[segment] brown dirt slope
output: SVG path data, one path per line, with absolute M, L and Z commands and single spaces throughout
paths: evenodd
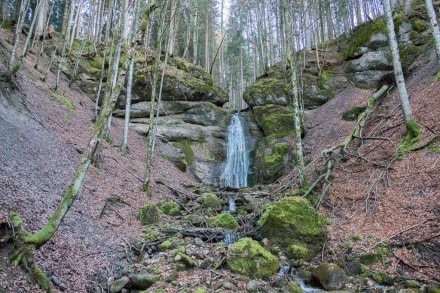
M 40 70 L 34 70 L 35 55 L 32 50 L 12 84 L 2 84 L 0 110 L 0 216 L 4 217 L 11 211 L 18 211 L 23 217 L 26 228 L 33 232 L 43 225 L 62 197 L 78 165 L 82 149 L 86 147 L 92 131 L 93 103 L 87 96 L 68 87 L 67 80 L 63 79 L 57 92 L 54 91 L 55 77 L 50 72 L 46 82 L 40 81 L 49 60 L 40 60 Z M 170 189 L 153 184 L 153 197 L 148 198 L 141 190 L 145 164 L 146 145 L 143 138 L 133 133 L 129 137 L 129 155 L 123 155 L 118 146 L 122 140 L 123 121 L 113 118 L 111 138 L 114 144 L 104 143 L 98 168 L 93 165 L 88 171 L 82 191 L 64 219 L 53 239 L 39 249 L 36 255 L 38 262 L 46 273 L 55 275 L 64 282 L 70 292 L 85 292 L 87 288 L 97 287 L 97 283 L 112 276 L 126 264 L 125 246 L 142 233 L 142 227 L 136 219 L 137 212 L 142 205 L 156 196 L 169 195 Z M 154 160 L 155 170 L 152 181 L 159 179 L 171 186 L 181 186 L 193 181 L 191 174 L 181 173 L 170 163 L 157 155 Z M 27 283 L 24 277 L 17 277 L 20 271 L 7 267 L 5 250 L 1 250 L 0 285 L 7 292 L 21 288 L 27 292 L 37 292 L 35 287 Z M 1 44 L 6 51 L 10 49 L 11 33 L 0 29 Z M 108 197 L 120 198 L 120 203 L 103 211 Z M 0 71 L 4 73 L 6 64 L 2 58 Z M 54 98 L 54 93 L 64 96 L 66 100 Z M 72 110 L 66 105 L 70 102 L 74 105 Z
M 369 253 L 375 254 L 383 244 L 390 245 L 389 257 L 383 264 L 386 271 L 408 278 L 427 280 L 439 279 L 440 273 L 440 145 L 439 141 L 440 129 L 440 80 L 433 75 L 440 69 L 432 52 L 428 52 L 415 61 L 411 69 L 413 73 L 407 80 L 411 105 L 415 119 L 421 124 L 422 138 L 418 145 L 420 149 L 396 158 L 396 149 L 405 134 L 404 120 L 397 91 L 393 90 L 385 97 L 379 101 L 375 111 L 370 116 L 362 131 L 362 139 L 356 139 L 351 142 L 346 155 L 333 172 L 329 192 L 324 196 L 321 208 L 331 219 L 331 223 L 328 227 L 329 237 L 325 251 L 325 258 L 330 261 L 347 261 L 349 255 Z M 354 123 L 341 120 L 341 114 L 352 107 L 365 105 L 369 93 L 358 89 L 348 89 L 323 106 L 308 113 L 308 131 L 304 141 L 307 157 L 309 161 L 318 156 L 323 149 L 336 145 L 344 140 L 353 128 Z M 311 172 L 323 172 L 326 166 L 322 163 Z

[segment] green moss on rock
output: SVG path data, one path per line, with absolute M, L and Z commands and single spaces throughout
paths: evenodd
M 200 199 L 203 206 L 208 209 L 214 210 L 216 211 L 221 210 L 221 204 L 219 199 L 217 195 L 213 193 L 206 193 L 202 194 Z
M 155 205 L 151 204 L 145 204 L 140 210 L 137 216 L 138 220 L 140 220 L 143 225 L 148 225 L 153 224 L 159 222 L 160 218 L 159 211 L 157 207 Z
M 258 126 L 261 128 L 265 136 L 272 139 L 277 138 L 281 138 L 293 133 L 295 128 L 293 112 L 291 108 L 284 106 L 277 105 L 271 104 L 263 106 L 257 106 L 253 108 L 254 115 Z
M 160 211 L 165 214 L 170 216 L 174 216 L 179 214 L 180 210 L 180 205 L 177 203 L 173 201 L 168 201 L 168 200 L 160 203 L 159 208 Z
M 272 147 L 271 153 L 264 155 L 257 159 L 257 168 L 259 173 L 260 181 L 263 183 L 272 183 L 281 176 L 284 172 L 285 164 L 287 157 L 288 151 L 288 147 L 287 143 L 275 143 Z
M 314 210 L 309 201 L 301 197 L 286 197 L 268 206 L 258 222 L 261 227 L 261 232 L 263 236 L 282 246 L 287 247 L 291 250 L 292 255 L 301 259 L 309 259 L 321 251 L 324 242 L 326 237 L 325 230 L 325 221 L 322 215 Z M 309 251 L 305 256 L 306 249 Z
M 310 253 L 307 247 L 301 244 L 290 244 L 287 249 L 290 256 L 295 259 L 307 259 Z
M 354 57 L 358 53 L 361 46 L 365 46 L 373 34 L 382 33 L 386 33 L 386 25 L 383 19 L 378 19 L 362 24 L 355 28 L 352 33 L 346 44 L 341 50 L 342 55 L 346 59 L 350 59 Z
M 251 278 L 258 278 L 270 276 L 277 272 L 279 265 L 279 260 L 256 241 L 250 238 L 242 238 L 233 244 L 228 251 L 227 264 L 231 271 L 245 275 Z
M 356 121 L 359 115 L 366 110 L 366 107 L 353 107 L 353 108 L 347 111 L 342 114 L 342 119 L 346 121 Z
M 236 220 L 231 214 L 227 213 L 223 213 L 216 216 L 210 217 L 208 220 L 209 225 L 220 228 L 228 229 L 232 229 L 233 230 L 238 228 L 238 224 Z
M 192 164 L 194 157 L 194 153 L 192 149 L 191 144 L 188 140 L 181 140 L 183 141 L 175 142 L 173 145 L 178 148 L 183 152 L 185 158 L 184 160 L 186 164 L 190 166 Z

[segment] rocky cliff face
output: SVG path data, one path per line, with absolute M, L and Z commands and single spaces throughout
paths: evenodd
M 305 110 L 315 109 L 346 89 L 355 87 L 376 89 L 385 83 L 393 83 L 394 77 L 391 53 L 389 49 L 385 23 L 380 19 L 359 26 L 351 34 L 341 37 L 334 42 L 322 44 L 311 52 L 301 52 L 297 59 L 298 81 Z M 290 76 L 285 64 L 279 63 L 271 68 L 244 92 L 244 99 L 249 105 L 254 117 L 255 123 L 261 131 L 262 138 L 258 141 L 255 154 L 257 181 L 264 183 L 269 183 L 274 181 L 282 175 L 289 161 L 288 154 L 295 152 L 288 149 L 287 138 L 293 133 L 294 127 L 293 113 L 291 108 L 290 81 Z M 413 64 L 416 57 L 425 51 L 429 45 L 430 35 L 429 23 L 426 16 L 416 11 L 409 15 L 397 14 L 394 17 L 402 64 L 406 74 L 412 71 L 417 64 Z
M 182 59 L 169 57 L 167 67 L 166 65 L 156 134 L 161 143 L 158 149 L 162 156 L 173 162 L 183 171 L 191 169 L 202 182 L 209 185 L 217 184 L 225 156 L 224 151 L 225 139 L 224 134 L 229 121 L 230 111 L 221 107 L 228 99 L 226 93 L 213 83 L 212 77 L 200 67 L 192 64 Z M 145 135 L 149 132 L 151 98 L 151 73 L 155 55 L 151 52 L 139 52 L 135 56 L 136 63 L 130 119 L 130 127 L 140 134 Z M 96 99 L 96 94 L 100 73 L 100 60 L 86 60 L 82 70 L 74 84 L 88 94 L 92 99 Z M 125 115 L 125 90 L 123 90 L 113 115 L 122 119 Z

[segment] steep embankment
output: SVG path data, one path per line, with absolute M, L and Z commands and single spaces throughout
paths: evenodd
M 31 50 L 13 84 L 2 84 L 0 111 L 0 185 L 0 214 L 2 223 L 9 211 L 17 211 L 23 216 L 25 225 L 29 230 L 34 231 L 43 225 L 63 195 L 70 181 L 81 156 L 82 149 L 86 147 L 91 134 L 94 103 L 84 94 L 68 87 L 68 81 L 63 78 L 58 91 L 53 90 L 55 78 L 51 72 L 44 83 L 41 78 L 48 64 L 45 58 L 41 59 L 39 70 L 34 70 L 35 56 Z M 38 250 L 37 255 L 38 262 L 47 274 L 53 274 L 63 282 L 70 292 L 83 292 L 110 277 L 128 261 L 125 249 L 132 239 L 140 235 L 143 229 L 136 219 L 137 211 L 147 199 L 141 189 L 145 165 L 146 144 L 143 138 L 133 133 L 129 137 L 129 155 L 123 155 L 117 145 L 122 139 L 122 120 L 114 119 L 112 126 L 111 138 L 115 145 L 103 143 L 98 167 L 92 166 L 88 172 L 82 191 L 52 240 Z M 173 164 L 155 155 L 153 182 L 159 179 L 169 185 L 185 189 L 184 185 L 195 180 L 190 173 L 181 173 Z M 6 250 L 2 248 L 2 260 L 0 270 L 0 285 L 8 292 L 21 288 L 29 292 L 37 292 L 36 288 L 25 281 L 16 283 L 24 278 L 16 277 L 17 271 L 6 266 Z M 13 40 L 9 32 L 0 30 L 3 51 L 7 52 L 11 46 L 6 40 Z M 154 196 L 168 196 L 170 189 L 153 183 Z M 4 72 L 7 56 L 2 56 L 0 70 Z

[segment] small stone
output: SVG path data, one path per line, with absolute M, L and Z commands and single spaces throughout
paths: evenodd
M 223 283 L 222 287 L 225 289 L 235 291 L 237 287 L 232 283 L 228 281 L 227 281 Z
M 375 284 L 376 283 L 372 280 L 368 278 L 364 280 L 365 285 L 368 287 L 373 287 Z
M 257 280 L 251 280 L 247 283 L 246 288 L 248 292 L 258 292 L 259 290 L 260 282 Z
M 165 279 L 166 282 L 171 282 L 177 280 L 178 276 L 178 272 L 176 271 L 172 271 Z
M 134 286 L 139 289 L 144 290 L 148 288 L 156 282 L 159 278 L 159 277 L 154 275 L 148 274 L 135 274 L 130 276 L 130 279 Z
M 420 288 L 420 283 L 418 281 L 414 280 L 406 280 L 405 285 L 408 288 Z
M 125 277 L 122 277 L 113 281 L 110 286 L 109 291 L 111 293 L 117 293 L 121 292 L 124 287 L 128 284 L 130 280 L 128 277 L 124 276 Z
M 205 259 L 201 262 L 200 267 L 202 269 L 207 269 L 211 266 L 213 262 L 209 259 Z
M 288 282 L 286 278 L 277 276 L 275 280 L 272 281 L 274 282 L 271 282 L 273 286 L 274 287 L 279 288 L 283 288 L 287 286 L 288 284 Z

